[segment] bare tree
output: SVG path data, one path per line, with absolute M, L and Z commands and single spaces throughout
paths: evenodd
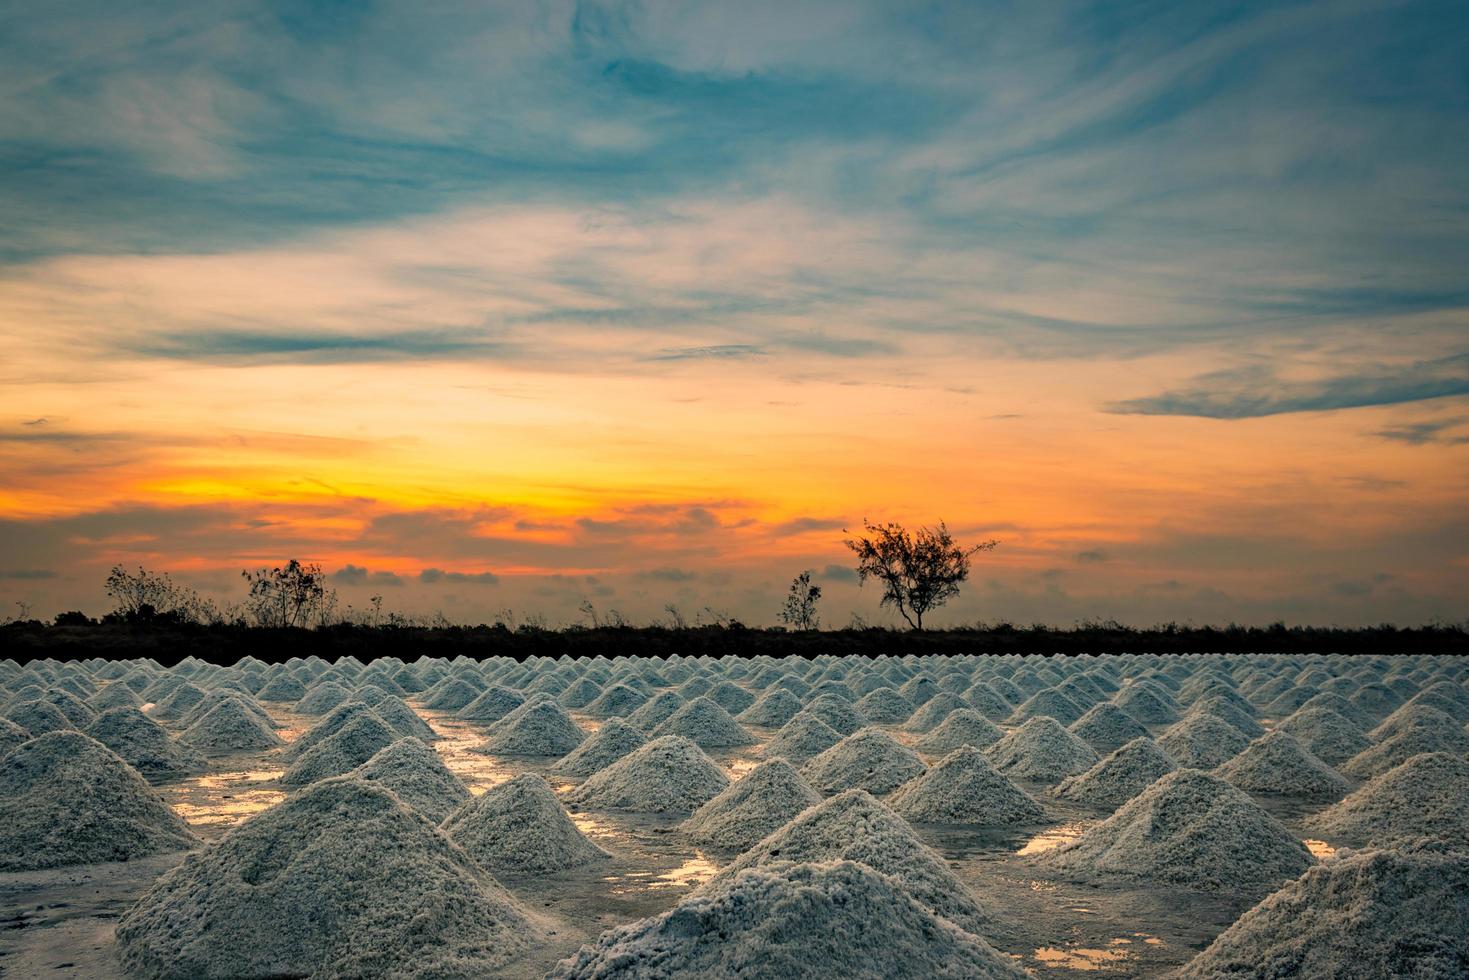
M 224 615 L 212 601 L 201 596 L 193 589 L 176 584 L 167 573 L 152 572 L 140 567 L 134 574 L 120 565 L 114 565 L 105 581 L 105 592 L 114 602 L 113 616 L 130 621 L 158 619 L 202 623 L 223 621 Z
M 796 577 L 791 584 L 782 609 L 779 614 L 780 621 L 790 627 L 800 630 L 815 630 L 819 628 L 819 617 L 817 611 L 817 604 L 822 594 L 821 587 L 811 581 L 813 572 L 808 569 Z
M 866 535 L 844 540 L 844 544 L 858 556 L 859 585 L 871 577 L 881 582 L 884 590 L 880 605 L 892 605 L 913 629 L 921 631 L 924 615 L 958 594 L 959 584 L 967 579 L 971 557 L 977 553 L 993 549 L 999 542 L 991 540 L 963 549 L 955 543 L 943 522 L 934 527 L 921 527 L 911 533 L 899 524 L 891 523 L 876 525 L 864 520 Z
M 321 625 L 335 612 L 337 600 L 335 591 L 326 587 L 326 579 L 319 564 L 304 564 L 293 558 L 285 566 L 241 573 L 249 584 L 249 595 L 245 606 L 257 625 L 271 627 L 304 627 Z

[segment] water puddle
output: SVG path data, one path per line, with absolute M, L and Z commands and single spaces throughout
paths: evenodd
M 257 769 L 217 773 L 199 777 L 179 786 L 180 791 L 190 792 L 190 798 L 173 803 L 171 809 L 192 826 L 225 828 L 232 827 L 284 800 L 286 794 L 278 789 L 261 787 L 257 784 L 275 782 L 284 772 L 279 769 Z
M 1095 821 L 1076 821 L 1049 828 L 1027 840 L 1023 846 L 1015 852 L 1017 856 L 1024 856 L 1044 853 L 1076 839 L 1097 822 Z
M 740 758 L 736 758 L 726 761 L 726 769 L 731 781 L 738 781 L 759 765 L 759 760 Z
M 1042 966 L 1079 971 L 1108 971 L 1122 968 L 1139 957 L 1135 946 L 1137 941 L 1150 946 L 1165 946 L 1162 940 L 1144 933 L 1135 933 L 1130 937 L 1120 937 L 1109 940 L 1105 947 L 1057 946 L 1040 947 L 1031 954 L 1031 958 Z
M 472 722 L 453 718 L 443 713 L 419 709 L 419 713 L 439 737 L 433 744 L 445 765 L 463 781 L 473 795 L 478 795 L 513 778 L 518 774 L 497 758 L 474 751 L 486 741 L 483 731 Z
M 1326 841 L 1313 839 L 1303 839 L 1302 843 L 1307 847 L 1311 854 L 1319 860 L 1325 860 L 1335 857 L 1337 849 Z
M 718 866 L 707 859 L 702 852 L 695 851 L 693 855 L 676 867 L 663 872 L 649 871 L 640 871 L 604 876 L 602 880 L 610 884 L 609 893 L 617 895 L 623 895 L 671 889 L 688 889 L 701 884 L 713 877 L 718 872 Z
M 584 812 L 569 812 L 568 814 L 576 827 L 585 835 L 590 838 L 613 839 L 624 839 L 629 836 L 615 826 L 592 815 Z

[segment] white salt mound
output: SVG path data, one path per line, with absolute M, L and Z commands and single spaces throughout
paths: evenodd
M 580 777 L 586 777 L 625 757 L 646 743 L 648 739 L 642 732 L 619 718 L 612 718 L 606 722 L 580 745 L 550 767 L 550 771 L 558 775 Z
M 755 740 L 726 710 L 710 699 L 702 695 L 686 703 L 653 730 L 652 736 L 678 735 L 688 739 L 703 748 L 737 747 L 754 744 Z
M 1137 795 L 1157 780 L 1178 768 L 1152 740 L 1145 736 L 1136 739 L 1111 753 L 1086 772 L 1063 780 L 1052 791 L 1056 797 L 1087 805 L 1114 809 Z
M 1068 776 L 1084 772 L 1098 761 L 1097 753 L 1086 743 L 1069 732 L 1055 719 L 1048 717 L 1034 717 L 987 749 L 987 757 L 1002 772 L 1013 778 L 1054 783 Z
M 1369 779 L 1401 764 L 1416 755 L 1428 752 L 1443 752 L 1462 756 L 1469 753 L 1469 733 L 1457 730 L 1444 731 L 1437 728 L 1421 727 L 1404 730 L 1369 748 L 1342 764 L 1341 771 L 1359 779 Z
M 405 702 L 396 696 L 389 694 L 374 703 L 371 707 L 375 713 L 401 736 L 417 738 L 427 743 L 435 740 L 439 737 L 428 724 Z
M 767 692 L 735 718 L 742 723 L 773 728 L 777 728 L 784 725 L 803 709 L 799 699 L 789 691 L 777 688 Z
M 553 969 L 548 980 L 674 977 L 739 977 L 754 980 L 787 980 L 794 977 L 851 980 L 1022 978 L 1027 975 L 983 940 L 936 916 L 895 882 L 867 866 L 846 860 L 745 870 L 712 889 L 686 898 L 670 911 L 607 932 Z
M 492 685 L 477 696 L 474 700 L 456 712 L 455 717 L 467 720 L 491 722 L 498 721 L 523 704 L 525 699 L 522 695 L 498 685 Z
M 1469 855 L 1424 848 L 1411 851 L 1375 851 L 1340 859 L 1313 869 L 1256 905 L 1179 972 L 1181 978 L 1247 977 L 1416 978 L 1420 980 L 1456 980 L 1469 974 Z
M 593 774 L 568 796 L 569 801 L 585 808 L 658 813 L 690 813 L 723 791 L 730 783 L 723 771 L 708 758 L 698 746 L 683 737 L 670 735 L 649 742 L 624 758 Z
M 777 758 L 764 762 L 696 810 L 682 825 L 684 832 L 696 842 L 721 849 L 743 851 L 821 800 L 820 796 L 786 760 Z
M 405 737 L 392 742 L 350 773 L 354 777 L 384 786 L 432 823 L 438 825 L 453 811 L 471 799 L 471 794 L 461 779 L 448 768 L 434 750 L 415 737 Z
M 1038 823 L 1046 819 L 1045 810 L 991 765 L 979 749 L 966 745 L 956 749 L 930 769 L 897 789 L 888 801 L 892 809 L 902 817 L 917 822 L 1003 826 Z
M 783 757 L 796 764 L 801 764 L 840 741 L 841 735 L 814 715 L 803 712 L 794 717 L 782 727 L 763 748 L 761 753 L 768 758 Z
M 352 694 L 341 684 L 331 681 L 326 681 L 311 688 L 307 693 L 293 708 L 296 713 L 312 715 L 321 715 L 352 699 Z
M 1417 839 L 1439 840 L 1469 849 L 1469 761 L 1447 753 L 1428 753 L 1415 756 L 1398 766 L 1379 775 L 1335 805 L 1306 819 L 1307 826 L 1332 839 L 1345 838 L 1351 843 L 1373 847 L 1386 847 Z
M 218 702 L 179 736 L 181 742 L 207 755 L 218 755 L 238 752 L 266 750 L 285 744 L 272 728 L 263 723 L 239 697 L 228 697 Z
M 1209 714 L 1189 715 L 1166 729 L 1155 741 L 1180 767 L 1206 770 L 1215 768 L 1237 755 L 1249 744 L 1249 739 L 1231 725 Z
M 945 755 L 962 746 L 967 745 L 982 749 L 988 747 L 1004 737 L 1004 732 L 974 709 L 960 709 L 949 714 L 942 723 L 914 743 L 920 751 L 936 755 Z
M 1307 751 L 1329 765 L 1339 765 L 1368 748 L 1373 744 L 1357 725 L 1338 712 L 1328 707 L 1308 705 L 1278 724 L 1274 730 L 1289 734 L 1296 738 Z
M 865 791 L 851 790 L 812 807 L 749 848 L 695 893 L 712 893 L 743 870 L 788 862 L 857 861 L 885 874 L 925 906 L 964 929 L 979 935 L 989 919 L 975 898 L 956 877 L 940 855 L 922 842 L 908 823 Z
M 562 756 L 578 747 L 587 736 L 566 711 L 552 699 L 529 702 L 512 712 L 490 729 L 486 743 L 478 751 L 496 755 Z
M 175 980 L 233 977 L 451 977 L 492 975 L 540 938 L 539 931 L 511 896 L 457 846 L 385 788 L 350 777 L 322 781 L 238 826 L 229 835 L 163 876 L 119 921 L 117 935 L 125 965 L 133 976 Z
M 887 793 L 923 772 L 926 766 L 917 754 L 880 729 L 864 728 L 827 749 L 807 762 L 801 769 L 802 776 L 821 793 L 830 794 L 852 789 L 862 789 L 875 794 Z
M 1104 754 L 1119 748 L 1136 738 L 1148 736 L 1148 731 L 1143 725 L 1112 703 L 1104 702 L 1095 705 L 1070 726 L 1068 730 L 1091 746 L 1096 751 Z
M 1307 848 L 1245 793 L 1215 776 L 1195 770 L 1180 770 L 1163 777 L 1077 839 L 1033 859 L 1057 871 L 1166 883 L 1196 890 L 1244 891 L 1273 886 L 1295 877 L 1315 863 Z
M 138 772 L 96 740 L 75 731 L 52 732 L 21 744 L 0 760 L 0 871 L 18 871 L 136 859 L 148 855 L 193 847 L 198 841 L 182 820 L 164 803 Z
M 113 751 L 151 781 L 161 781 L 203 772 L 207 766 L 204 756 L 193 748 L 180 743 L 160 725 L 145 715 L 137 707 L 116 707 L 105 711 L 87 728 L 86 733 Z
M 814 698 L 802 709 L 802 713 L 813 714 L 839 733 L 844 736 L 852 734 L 862 728 L 866 723 L 847 700 L 830 693 L 824 693 Z
M 310 748 L 286 769 L 279 782 L 287 786 L 303 786 L 322 779 L 345 774 L 368 761 L 381 750 L 402 737 L 370 711 L 355 717 L 338 731 Z
M 0 757 L 2 757 L 15 747 L 31 739 L 29 732 L 7 719 L 0 718 Z
M 441 829 L 480 863 L 495 872 L 519 874 L 543 874 L 579 866 L 611 856 L 587 839 L 573 823 L 548 783 L 539 775 L 527 773 L 492 788 L 464 804 L 445 820 Z
M 1239 788 L 1252 792 L 1292 796 L 1313 799 L 1339 799 L 1347 792 L 1348 782 L 1332 768 L 1308 752 L 1293 736 L 1281 731 L 1273 731 L 1256 739 L 1235 757 L 1217 768 L 1216 774 Z

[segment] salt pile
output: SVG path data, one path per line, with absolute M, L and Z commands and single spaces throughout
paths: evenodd
M 579 746 L 587 736 L 559 704 L 551 699 L 526 703 L 512 712 L 491 728 L 485 745 L 477 750 L 489 754 L 539 756 L 562 756 Z
M 218 702 L 179 736 L 181 742 L 207 755 L 216 755 L 248 751 L 261 751 L 285 744 L 272 728 L 262 723 L 238 696 L 229 696 Z
M 473 700 L 455 713 L 455 717 L 462 719 L 487 722 L 499 721 L 524 703 L 526 699 L 518 693 L 498 685 L 492 685 L 482 692 Z
M 1086 772 L 1067 778 L 1054 788 L 1053 793 L 1058 798 L 1091 806 L 1114 809 L 1136 796 L 1161 777 L 1175 770 L 1176 766 L 1152 740 L 1145 736 L 1136 739 L 1109 754 Z
M 1176 704 L 1162 691 L 1156 686 L 1148 682 L 1141 682 L 1125 687 L 1111 700 L 1114 704 L 1136 720 L 1146 725 L 1170 724 L 1178 719 L 1179 713 Z
M 971 710 L 969 704 L 950 692 L 942 691 L 914 712 L 904 725 L 906 731 L 918 733 L 927 733 L 943 722 L 949 715 L 958 710 Z
M 1459 733 L 1460 729 L 1452 717 L 1434 707 L 1410 703 L 1395 711 L 1368 734 L 1374 740 L 1380 742 L 1412 730 L 1425 729 L 1447 734 Z
M 740 723 L 778 729 L 796 715 L 803 708 L 800 700 L 793 694 L 783 689 L 774 689 L 764 694 L 755 702 L 736 717 Z
M 429 710 L 453 712 L 463 708 L 475 700 L 481 692 L 479 688 L 472 686 L 461 678 L 451 677 L 441 682 L 428 692 L 423 706 Z
M 1187 715 L 1197 715 L 1206 714 L 1216 717 L 1235 728 L 1243 734 L 1252 739 L 1264 734 L 1265 728 L 1251 715 L 1247 713 L 1231 702 L 1212 696 L 1201 700 L 1189 708 Z
M 687 703 L 653 730 L 653 736 L 676 735 L 686 738 L 703 748 L 737 747 L 754 744 L 755 740 L 726 710 L 702 694 Z
M 314 715 L 323 715 L 352 698 L 351 692 L 341 684 L 331 681 L 326 681 L 313 687 L 295 704 L 294 711 L 301 714 Z
M 1047 717 L 1054 719 L 1064 725 L 1069 725 L 1080 719 L 1085 711 L 1071 699 L 1053 688 L 1048 688 L 1033 695 L 1017 707 L 1009 720 L 1013 724 L 1019 725 L 1032 718 Z
M 843 736 L 849 735 L 864 727 L 865 723 L 848 701 L 831 694 L 823 694 L 812 699 L 803 709 L 803 713 L 809 713 L 817 717 Z
M 748 870 L 684 900 L 668 912 L 605 932 L 598 940 L 556 966 L 547 980 L 587 980 L 617 977 L 736 977 L 771 980 L 795 977 L 908 978 L 1019 980 L 1027 975 L 981 939 L 940 918 L 887 877 L 860 863 L 838 861 Z
M 460 849 L 387 790 L 348 776 L 322 781 L 242 824 L 223 839 L 166 874 L 119 920 L 117 935 L 126 967 L 135 975 L 152 978 L 357 976 L 430 977 L 492 975 L 539 939 L 539 930 L 504 889 Z
M 1307 826 L 1331 838 L 1342 837 L 1353 843 L 1374 847 L 1389 846 L 1420 838 L 1445 841 L 1469 849 L 1469 761 L 1447 753 L 1420 754 L 1379 775 L 1335 805 L 1306 819 Z
M 193 748 L 180 743 L 159 724 L 146 716 L 137 707 L 116 707 L 103 712 L 85 732 L 115 753 L 150 781 L 161 781 L 203 772 L 207 766 L 204 756 Z
M 1148 736 L 1148 731 L 1143 725 L 1112 703 L 1104 702 L 1094 706 L 1067 728 L 1071 733 L 1084 741 L 1099 753 L 1106 754 L 1138 738 Z
M 854 707 L 857 713 L 868 722 L 874 724 L 899 724 L 909 719 L 914 713 L 914 706 L 893 688 L 886 686 L 880 686 L 867 693 L 857 701 Z
M 256 694 L 257 699 L 262 701 L 283 702 L 299 702 L 307 693 L 305 686 L 299 680 L 287 673 L 281 673 L 259 690 Z
M 763 763 L 700 807 L 682 824 L 682 828 L 695 842 L 728 850 L 743 851 L 822 799 L 785 759 L 773 759 Z
M 1004 735 L 1003 731 L 972 709 L 961 709 L 949 714 L 942 723 L 916 742 L 916 747 L 923 752 L 938 755 L 945 755 L 961 746 L 968 745 L 983 749 L 1000 740 Z
M 399 739 L 400 735 L 369 710 L 356 716 L 339 730 L 301 753 L 279 779 L 282 784 L 288 786 L 303 786 L 322 779 L 344 774 L 365 763 L 380 751 Z
M 427 743 L 439 738 L 430 725 L 421 718 L 402 699 L 390 694 L 386 694 L 372 705 L 373 711 L 402 737 L 415 737 Z
M 841 741 L 841 735 L 817 717 L 803 712 L 784 725 L 763 748 L 763 754 L 767 757 L 783 757 L 796 764 L 800 764 Z
M 369 714 L 384 725 L 388 724 L 371 707 L 360 701 L 351 701 L 332 710 L 318 722 L 288 745 L 281 755 L 282 759 L 289 760 L 297 758 L 338 732 L 356 718 Z
M 926 766 L 916 753 L 879 729 L 864 728 L 810 759 L 801 769 L 801 774 L 819 792 L 830 794 L 856 788 L 879 795 L 891 791 L 924 771 Z
M 50 732 L 75 730 L 75 725 L 54 705 L 44 700 L 35 700 L 12 706 L 6 713 L 7 719 L 25 730 L 32 736 L 39 736 Z
M 1241 977 L 1411 977 L 1423 980 L 1456 980 L 1469 974 L 1469 856 L 1424 848 L 1411 851 L 1377 851 L 1348 857 L 1313 869 L 1256 905 L 1178 973 L 1183 978 Z
M 579 866 L 611 856 L 587 839 L 573 823 L 545 779 L 529 772 L 494 787 L 461 806 L 443 824 L 443 830 L 478 862 L 493 871 L 517 874 L 543 874 Z
M 1249 739 L 1232 726 L 1210 714 L 1188 716 L 1165 730 L 1157 739 L 1158 744 L 1181 768 L 1212 769 L 1234 757 L 1249 744 Z
M 129 687 L 119 684 L 110 684 L 100 692 L 88 699 L 87 704 L 94 712 L 101 713 L 113 708 L 122 707 L 140 708 L 143 702 Z
M 18 725 L 6 719 L 0 718 L 0 757 L 2 757 L 15 747 L 31 739 L 30 733 Z
M 71 725 L 79 730 L 83 729 L 94 720 L 96 713 L 78 698 L 68 691 L 52 687 L 42 695 L 41 700 L 54 706 L 68 721 Z
M 586 777 L 625 757 L 646 743 L 647 739 L 642 732 L 618 718 L 612 718 L 606 722 L 580 745 L 555 763 L 549 770 L 558 775 L 578 777 Z
M 165 720 L 175 720 L 183 717 L 204 700 L 206 695 L 202 689 L 187 682 L 176 687 L 174 691 L 152 709 L 152 716 Z
M 680 709 L 687 702 L 678 694 L 671 691 L 663 691 L 653 697 L 629 716 L 627 720 L 632 725 L 645 733 L 651 732 Z
M 981 681 L 973 685 L 965 694 L 966 700 L 990 721 L 1000 721 L 1008 718 L 1013 711 L 1013 705 L 989 682 Z
M 471 799 L 471 794 L 459 777 L 449 770 L 434 750 L 412 736 L 398 739 L 375 753 L 370 759 L 351 771 L 349 775 L 370 783 L 376 783 L 392 791 L 405 803 L 437 826 L 453 811 Z
M 0 871 L 23 871 L 82 864 L 131 860 L 152 854 L 191 848 L 198 840 L 135 769 L 94 739 L 72 730 L 48 733 L 16 747 L 0 761 Z
M 704 695 L 732 715 L 737 715 L 753 705 L 756 697 L 731 681 L 726 680 L 715 684 Z
M 1321 800 L 1341 798 L 1347 792 L 1348 782 L 1331 767 L 1307 751 L 1292 735 L 1275 730 L 1251 742 L 1241 753 L 1217 768 L 1216 773 L 1233 785 L 1251 792 L 1284 795 Z
M 1326 707 L 1307 705 L 1278 724 L 1274 730 L 1292 735 L 1313 755 L 1330 765 L 1338 765 L 1370 747 L 1372 743 L 1357 725 L 1336 711 Z
M 1068 732 L 1057 720 L 1047 717 L 1033 718 L 988 748 L 987 756 L 998 769 L 1012 778 L 1055 783 L 1068 776 L 1084 772 L 1098 761 L 1098 756 L 1085 742 Z
M 974 746 L 964 746 L 955 750 L 926 772 L 906 783 L 893 793 L 888 802 L 896 813 L 910 821 L 951 824 L 974 824 L 997 826 L 1038 823 L 1046 819 L 1043 808 L 992 766 Z
M 601 694 L 601 688 L 595 681 L 588 677 L 582 677 L 572 683 L 558 696 L 558 700 L 564 707 L 576 709 L 583 708 Z
M 1215 776 L 1195 770 L 1180 770 L 1162 778 L 1077 839 L 1033 859 L 1057 871 L 1160 882 L 1197 890 L 1242 892 L 1276 885 L 1295 877 L 1315 863 L 1308 849 L 1245 793 Z
M 620 683 L 611 685 L 600 693 L 598 697 L 584 707 L 585 712 L 593 717 L 604 718 L 616 716 L 627 717 L 649 700 L 647 696 L 632 687 Z
M 567 797 L 570 802 L 586 808 L 658 813 L 690 813 L 723 791 L 729 784 L 728 778 L 694 743 L 680 736 L 670 735 L 649 742 L 631 754 L 593 774 Z
M 887 876 L 926 907 L 964 929 L 979 935 L 990 918 L 937 852 L 923 844 L 909 824 L 866 792 L 854 789 L 812 807 L 744 852 L 695 893 L 710 895 L 745 869 L 765 867 L 787 862 L 799 863 L 844 860 L 860 862 Z

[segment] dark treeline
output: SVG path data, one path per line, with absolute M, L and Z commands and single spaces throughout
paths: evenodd
M 391 655 L 410 662 L 424 655 L 447 658 L 508 656 L 521 660 L 534 656 L 759 656 L 1005 654 L 1068 655 L 1114 653 L 1329 653 L 1352 655 L 1395 654 L 1469 654 L 1469 632 L 1462 623 L 1405 628 L 1386 626 L 1352 629 L 1322 627 L 1164 626 L 1140 629 L 1109 623 L 1086 623 L 1067 628 L 997 624 L 943 630 L 901 631 L 875 628 L 820 631 L 789 631 L 729 625 L 681 628 L 619 626 L 509 629 L 503 626 L 446 627 L 338 625 L 314 629 L 122 622 L 51 624 L 30 621 L 0 626 L 0 655 L 21 662 L 45 658 L 61 660 L 151 658 L 168 667 L 189 656 L 225 665 L 249 655 L 267 663 L 315 655 L 330 661 L 349 654 L 362 661 Z

